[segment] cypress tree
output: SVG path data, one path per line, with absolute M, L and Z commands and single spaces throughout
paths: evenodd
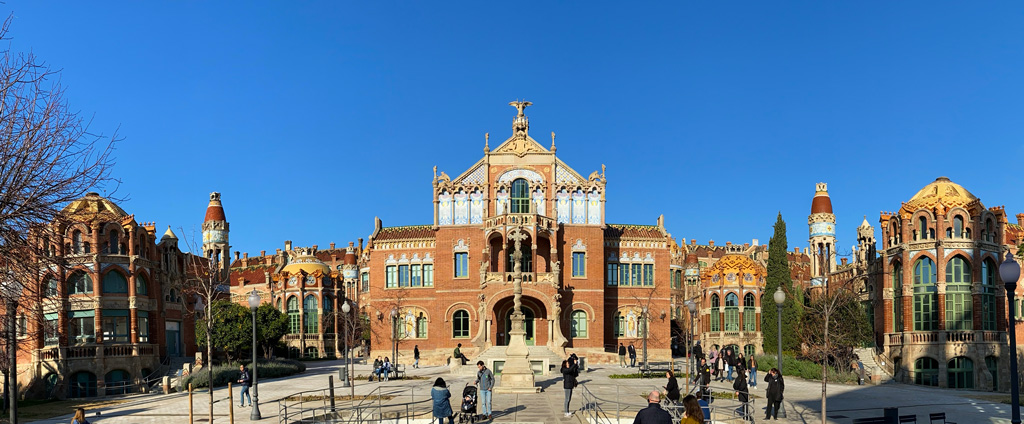
M 800 338 L 797 330 L 800 322 L 802 302 L 802 294 L 794 290 L 787 256 L 788 245 L 786 233 L 786 225 L 779 212 L 774 228 L 774 233 L 769 243 L 769 254 L 767 262 L 767 277 L 763 293 L 762 310 L 762 322 L 763 348 L 766 353 L 774 353 L 777 349 L 777 311 L 774 301 L 774 293 L 780 286 L 787 296 L 782 311 L 782 332 L 783 350 L 794 351 L 798 349 L 800 344 Z

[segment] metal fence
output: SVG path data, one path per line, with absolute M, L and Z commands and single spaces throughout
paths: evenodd
M 590 424 L 610 424 L 631 423 L 639 411 L 647 406 L 646 394 L 653 390 L 663 390 L 657 387 L 652 387 L 646 390 L 624 389 L 617 385 L 613 386 L 615 391 L 614 399 L 608 399 L 597 396 L 587 385 L 580 384 L 579 388 L 582 395 L 584 404 L 581 410 L 583 420 Z M 746 403 L 733 399 L 729 399 L 722 397 L 711 401 L 708 408 L 711 416 L 705 417 L 705 421 L 711 423 L 736 423 L 753 422 L 753 417 L 755 413 L 755 404 L 753 399 Z M 664 398 L 661 405 L 672 417 L 672 422 L 679 422 L 683 417 L 684 407 Z M 696 386 L 690 393 L 695 394 Z M 591 386 L 597 388 L 596 384 Z
M 417 419 L 432 419 L 432 402 L 430 396 L 416 396 L 412 388 L 381 386 L 366 395 L 356 399 L 336 393 L 332 400 L 330 389 L 315 390 L 296 393 L 285 397 L 277 401 L 279 413 L 278 424 L 318 424 L 379 423 L 383 422 L 408 424 Z

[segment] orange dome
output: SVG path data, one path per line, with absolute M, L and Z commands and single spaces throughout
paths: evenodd
M 811 210 L 811 214 L 816 214 L 820 213 L 833 214 L 833 211 L 831 201 L 827 191 L 827 183 L 818 183 L 816 186 L 816 191 L 812 201 Z
M 226 219 L 220 199 L 220 192 L 215 192 L 210 194 L 210 201 L 205 216 L 204 222 L 217 221 L 226 221 Z
M 967 207 L 980 200 L 963 187 L 951 181 L 946 177 L 940 177 L 923 188 L 908 201 L 904 205 L 902 209 L 906 212 L 911 213 L 919 209 L 932 209 L 941 204 L 947 209 L 955 207 Z

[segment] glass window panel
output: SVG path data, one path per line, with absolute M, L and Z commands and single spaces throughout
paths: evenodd
M 426 287 L 432 287 L 434 282 L 433 277 L 433 264 L 423 264 L 423 285 Z

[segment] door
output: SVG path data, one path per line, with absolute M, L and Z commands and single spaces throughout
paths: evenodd
M 526 342 L 527 346 L 534 346 L 536 341 L 535 335 L 534 312 L 529 307 L 523 306 L 522 308 L 524 316 L 524 326 Z M 510 338 L 509 334 L 512 327 L 512 316 L 513 310 L 510 309 L 505 318 L 505 331 L 503 339 L 499 339 L 499 344 L 503 345 L 507 345 Z
M 180 326 L 180 322 L 168 321 L 165 326 L 167 343 L 167 356 L 182 356 Z

